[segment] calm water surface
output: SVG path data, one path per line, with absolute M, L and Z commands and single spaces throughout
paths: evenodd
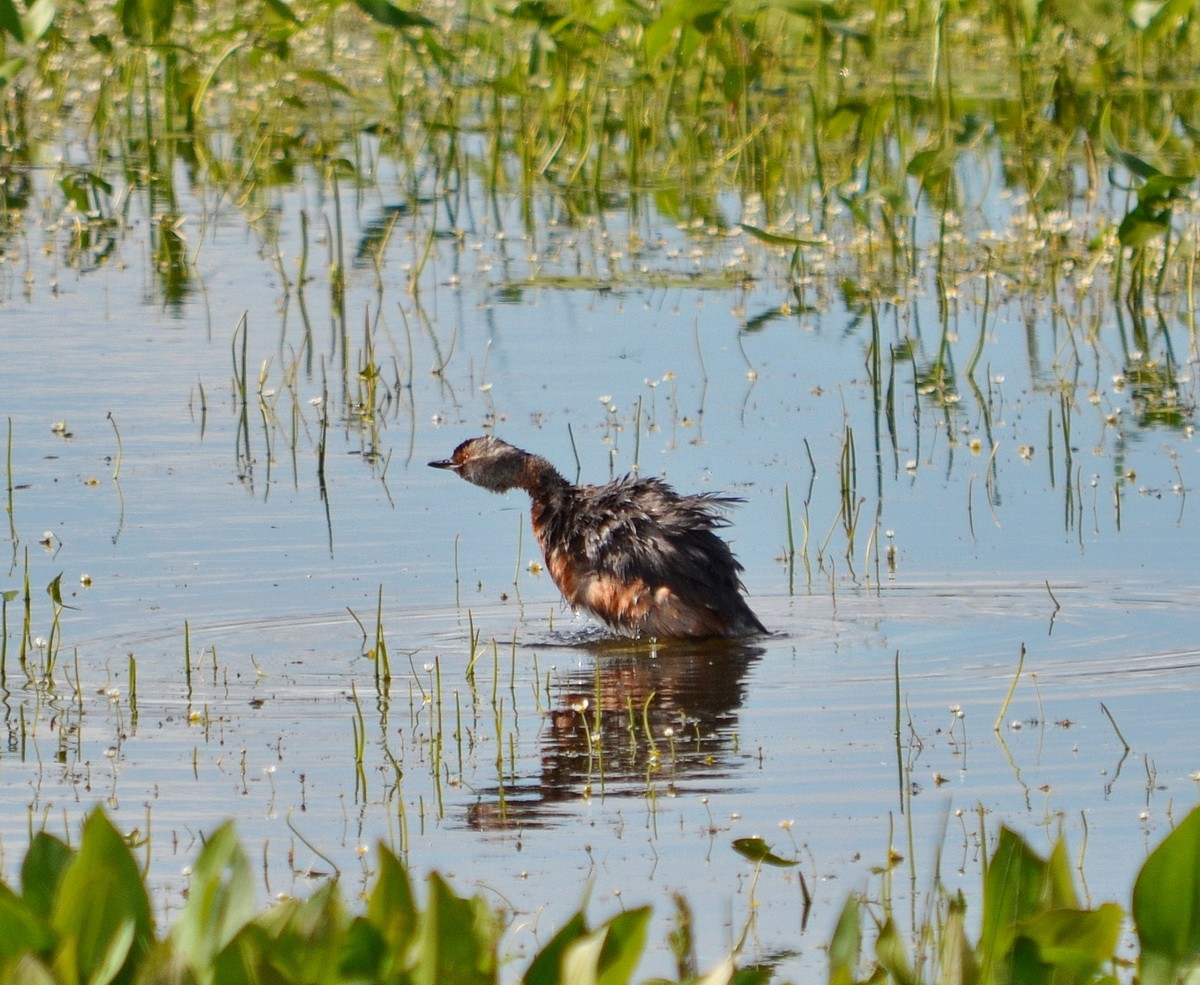
M 786 314 L 777 258 L 744 236 L 682 229 L 655 217 L 562 227 L 545 215 L 537 240 L 522 234 L 518 214 L 460 219 L 406 291 L 426 240 L 399 222 L 380 264 L 351 265 L 343 311 L 332 302 L 325 271 L 297 290 L 301 208 L 320 229 L 331 202 L 312 191 L 281 194 L 274 232 L 224 207 L 187 233 L 195 268 L 181 301 L 164 304 L 149 257 L 150 216 L 135 216 L 114 257 L 85 273 L 63 263 L 59 229 L 29 227 L 27 247 L 0 265 L 0 416 L 11 420 L 14 536 L 0 591 L 33 586 L 33 636 L 49 639 L 53 607 L 43 588 L 61 571 L 65 602 L 56 664 L 42 648 L 18 666 L 22 603 L 9 602 L 0 805 L 4 874 L 13 879 L 31 827 L 74 837 L 84 812 L 103 802 L 123 829 L 140 831 L 162 913 L 178 908 L 200 834 L 233 816 L 267 895 L 303 893 L 337 870 L 349 894 L 368 884 L 376 839 L 402 850 L 418 875 L 435 868 L 511 912 L 510 953 L 528 956 L 584 901 L 596 918 L 650 901 L 663 942 L 676 890 L 695 907 L 703 961 L 711 963 L 749 927 L 747 956 L 774 959 L 793 977 L 823 969 L 823 946 L 847 893 L 890 894 L 902 913 L 920 911 L 936 876 L 971 895 L 978 889 L 982 836 L 1008 823 L 1042 847 L 1065 831 L 1092 901 L 1125 901 L 1141 857 L 1197 799 L 1195 700 L 1200 674 L 1196 563 L 1197 449 L 1190 428 L 1142 427 L 1121 324 L 1100 323 L 1086 347 L 1060 317 L 1092 310 L 1089 290 L 1069 283 L 1055 303 L 994 280 L 972 389 L 963 373 L 985 321 L 982 277 L 960 287 L 948 340 L 960 373 L 950 400 L 919 393 L 912 373 L 935 357 L 943 335 L 933 300 L 876 311 L 884 381 L 871 386 L 871 320 L 839 299 L 834 269 L 814 272 L 814 312 Z M 424 465 L 485 428 L 549 457 L 568 475 L 596 482 L 636 467 L 687 490 L 723 490 L 745 497 L 730 532 L 754 606 L 772 635 L 742 644 L 619 645 L 564 609 L 537 556 L 521 494 L 495 497 Z M 342 201 L 347 244 L 363 240 L 393 213 L 385 192 Z M 800 865 L 754 875 L 729 842 L 754 834 Z M 1174 320 L 1155 344 L 1172 344 L 1182 402 L 1195 403 L 1190 336 Z M 370 351 L 381 375 L 374 406 L 361 409 Z M 848 438 L 854 535 L 840 511 Z M 391 678 L 369 655 L 381 617 Z M 990 197 L 979 222 L 1004 222 L 1011 203 Z M 1023 671 L 997 731 L 993 730 L 1025 648 Z M 238 395 L 245 317 L 247 409 Z M 876 401 L 893 382 L 894 425 Z M 786 563 L 789 506 L 797 556 Z M 643 972 L 668 969 L 661 946 Z M 890 846 L 903 859 L 884 877 Z

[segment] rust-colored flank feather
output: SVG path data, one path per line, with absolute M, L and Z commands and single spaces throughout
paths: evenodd
M 573 486 L 546 460 L 489 435 L 462 442 L 448 460 L 430 462 L 431 467 L 451 470 L 470 482 L 500 494 L 516 487 L 531 495 L 531 523 L 552 578 L 571 607 L 585 610 L 619 633 L 636 637 L 731 637 L 767 632 L 745 600 L 739 574 L 743 567 L 715 531 L 728 524 L 719 510 L 740 500 L 711 494 L 680 495 L 659 479 L 627 476 L 602 486 Z

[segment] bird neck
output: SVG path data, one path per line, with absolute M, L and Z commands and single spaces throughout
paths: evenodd
M 525 461 L 516 485 L 524 490 L 536 501 L 549 499 L 570 488 L 570 484 L 554 467 L 547 459 L 536 455 L 528 455 Z

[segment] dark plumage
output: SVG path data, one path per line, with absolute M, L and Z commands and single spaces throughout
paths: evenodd
M 452 470 L 468 481 L 498 493 L 519 487 L 531 495 L 531 523 L 553 580 L 571 606 L 584 609 L 618 632 L 631 636 L 672 637 L 740 636 L 767 631 L 744 600 L 739 573 L 743 568 L 715 530 L 728 525 L 719 510 L 740 501 L 735 498 L 708 494 L 680 495 L 659 479 L 628 476 L 602 486 L 573 486 L 548 461 L 489 435 L 462 442 L 449 460 L 430 462 L 432 467 Z

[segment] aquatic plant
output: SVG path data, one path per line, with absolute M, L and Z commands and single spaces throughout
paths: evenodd
M 438 873 L 428 875 L 423 905 L 402 862 L 385 845 L 378 848 L 374 882 L 361 912 L 351 913 L 332 879 L 306 900 L 287 899 L 256 912 L 250 864 L 229 822 L 210 834 L 192 866 L 186 904 L 165 933 L 155 925 L 151 902 L 128 838 L 121 835 L 101 808 L 86 818 L 77 848 L 43 831 L 32 839 L 21 869 L 21 890 L 0 882 L 0 981 L 27 983 L 235 983 L 261 981 L 323 983 L 495 983 L 500 977 L 503 917 L 479 896 L 460 897 Z M 1200 964 L 1200 809 L 1195 810 L 1148 856 L 1134 885 L 1131 912 L 1139 949 L 1134 962 L 1118 955 L 1124 913 L 1114 902 L 1085 908 L 1074 887 L 1062 838 L 1043 859 L 1016 833 L 1003 827 L 983 865 L 982 914 L 974 944 L 968 935 L 963 895 L 938 896 L 929 921 L 905 941 L 886 905 L 853 895 L 846 901 L 828 948 L 830 985 L 1025 982 L 1113 983 L 1132 966 L 1140 985 L 1167 985 L 1185 980 Z M 571 917 L 532 958 L 521 979 L 523 985 L 550 985 L 561 982 L 613 985 L 632 981 L 645 949 L 650 908 L 640 906 L 591 926 L 582 910 Z M 765 983 L 775 979 L 770 966 L 736 967 L 736 950 L 704 975 L 698 974 L 688 906 L 680 899 L 671 943 L 680 982 L 710 985 Z M 732 847 L 756 867 L 789 864 L 756 839 L 741 839 Z M 864 955 L 863 922 L 874 925 L 869 952 Z

